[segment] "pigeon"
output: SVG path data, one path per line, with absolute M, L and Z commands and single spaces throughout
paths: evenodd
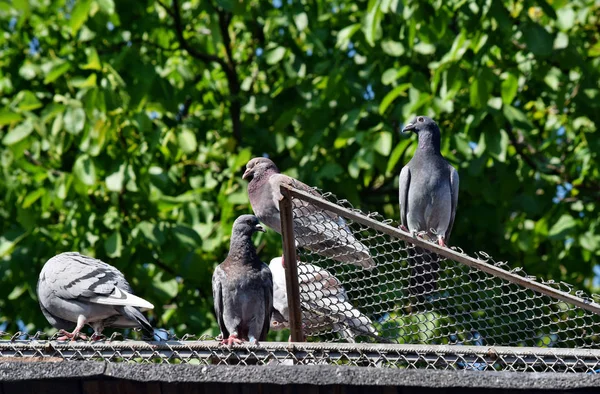
M 103 339 L 102 332 L 105 327 L 130 328 L 141 327 L 145 334 L 153 338 L 154 332 L 153 328 L 141 312 L 155 307 L 149 302 L 134 295 L 130 285 L 119 270 L 103 261 L 74 252 L 66 252 L 55 256 L 48 260 L 41 270 L 37 286 L 37 291 L 41 311 L 51 325 L 60 330 L 61 336 L 58 340 L 85 338 L 80 332 L 86 323 L 94 329 L 92 340 Z M 72 332 L 66 331 L 74 328 Z
M 319 254 L 341 262 L 352 263 L 362 268 L 371 269 L 375 266 L 375 262 L 366 246 L 355 238 L 344 219 L 334 213 L 322 210 L 303 200 L 295 199 L 294 202 L 296 211 L 302 213 L 294 218 L 294 230 L 297 247 L 304 247 Z M 242 178 L 248 180 L 248 194 L 253 211 L 260 221 L 277 232 L 281 234 L 281 225 L 279 207 L 279 202 L 283 197 L 280 191 L 280 185 L 288 185 L 318 197 L 322 197 L 316 190 L 297 180 L 281 173 L 275 164 L 268 158 L 259 157 L 251 159 L 247 164 Z
M 212 277 L 212 286 L 214 301 L 214 307 L 221 333 L 222 343 L 228 345 L 239 344 L 246 340 L 257 345 L 259 340 L 266 340 L 269 329 L 273 300 L 273 284 L 272 277 L 269 267 L 259 259 L 251 239 L 252 235 L 258 231 L 265 232 L 255 215 L 241 215 L 234 222 L 228 255 L 224 262 L 217 266 Z
M 404 127 L 403 132 L 414 131 L 418 136 L 418 146 L 412 159 L 402 168 L 399 178 L 399 197 L 402 228 L 414 234 L 425 235 L 428 239 L 437 241 L 440 246 L 446 246 L 454 223 L 458 199 L 459 183 L 459 176 L 457 170 L 444 159 L 440 151 L 440 130 L 438 126 L 432 119 L 425 116 L 418 116 Z M 410 289 L 412 294 L 431 293 L 436 289 L 437 272 L 439 268 L 439 256 L 428 252 L 421 248 L 416 247 L 408 252 L 414 263 Z
M 349 301 L 341 282 L 326 270 L 307 263 L 298 264 L 298 271 L 301 301 L 304 309 L 302 318 L 304 333 L 308 336 L 330 331 L 339 332 L 348 342 L 354 342 L 357 335 L 377 336 L 378 334 L 371 320 L 354 307 Z M 273 313 L 271 319 L 271 329 L 277 331 L 289 327 L 289 315 L 285 273 L 282 256 L 271 260 L 269 266 L 273 276 Z

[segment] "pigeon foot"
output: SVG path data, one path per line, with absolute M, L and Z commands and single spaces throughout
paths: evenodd
M 79 330 L 76 330 L 71 333 L 63 329 L 62 329 L 58 332 L 61 336 L 57 338 L 57 341 L 64 341 L 69 340 L 73 341 L 79 339 L 86 340 L 88 339 L 86 335 L 79 332 Z
M 91 337 L 90 339 L 93 341 L 98 341 L 107 339 L 106 338 L 106 336 L 101 334 L 94 333 Z
M 225 339 L 224 338 L 221 342 L 222 345 L 232 346 L 234 344 L 242 344 L 244 341 L 238 338 L 234 335 L 230 335 L 229 338 Z

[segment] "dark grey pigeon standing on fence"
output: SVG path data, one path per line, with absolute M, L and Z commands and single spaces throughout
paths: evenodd
M 399 179 L 399 192 L 401 223 L 405 230 L 424 236 L 431 240 L 437 241 L 440 246 L 446 246 L 454 223 L 458 199 L 459 183 L 459 173 L 443 157 L 440 151 L 440 130 L 437 124 L 431 119 L 425 116 L 418 116 L 405 126 L 403 132 L 414 131 L 418 136 L 418 146 L 414 155 L 407 165 L 403 167 Z M 429 253 L 421 248 L 416 247 L 408 251 L 413 264 L 413 272 L 410 289 L 413 294 L 430 293 L 435 290 L 439 267 L 439 255 Z
M 301 214 L 294 219 L 294 229 L 297 246 L 306 248 L 319 254 L 341 262 L 348 262 L 367 269 L 373 268 L 375 263 L 367 247 L 355 238 L 344 219 L 336 214 L 328 211 L 324 211 L 303 200 L 296 199 L 294 203 L 295 209 L 300 209 Z M 253 211 L 260 221 L 277 232 L 281 234 L 281 227 L 279 203 L 283 197 L 280 191 L 280 185 L 287 185 L 319 197 L 322 197 L 317 191 L 303 183 L 280 172 L 276 165 L 269 158 L 252 158 L 247 164 L 242 178 L 249 180 L 248 189 L 249 198 Z
M 145 334 L 151 337 L 154 335 L 152 326 L 140 311 L 153 309 L 153 305 L 147 301 L 134 295 L 131 287 L 121 272 L 114 267 L 97 259 L 74 252 L 66 252 L 53 257 L 46 262 L 40 274 L 37 286 L 37 292 L 42 312 L 52 326 L 60 329 L 62 335 L 58 340 L 84 338 L 80 331 L 86 323 L 94 329 L 93 339 L 101 339 L 104 327 L 130 328 L 141 327 Z M 75 328 L 72 332 L 65 331 Z
M 254 344 L 267 339 L 273 302 L 273 286 L 272 277 L 269 267 L 260 260 L 251 239 L 252 235 L 258 231 L 265 232 L 255 215 L 241 215 L 234 222 L 230 243 L 230 249 L 226 260 L 217 266 L 212 277 L 212 286 L 215 310 L 222 337 L 222 344 L 232 345 L 242 343 L 245 339 Z

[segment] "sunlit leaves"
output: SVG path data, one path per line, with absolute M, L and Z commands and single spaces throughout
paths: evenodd
M 90 7 L 92 3 L 92 0 L 81 0 L 76 2 L 72 12 L 71 13 L 69 21 L 69 26 L 71 30 L 72 35 L 76 34 L 87 19 L 90 11 Z

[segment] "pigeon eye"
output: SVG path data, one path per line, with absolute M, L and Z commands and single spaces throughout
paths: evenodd
M 423 122 L 424 121 L 423 117 L 418 117 L 417 120 L 419 122 Z

